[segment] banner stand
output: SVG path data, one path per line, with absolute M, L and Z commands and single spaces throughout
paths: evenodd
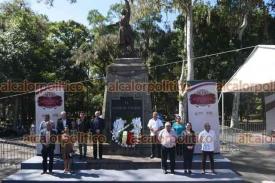
M 37 137 L 40 137 L 40 128 L 41 122 L 45 120 L 45 115 L 49 114 L 50 116 L 50 120 L 54 122 L 54 127 L 52 128 L 56 129 L 57 124 L 56 124 L 61 112 L 64 111 L 64 86 L 62 85 L 51 85 L 39 89 L 35 91 L 35 105 L 36 119 L 35 117 L 36 123 L 36 133 Z M 37 155 L 41 155 L 41 153 L 42 145 L 38 141 L 36 147 Z M 60 154 L 60 145 L 56 144 L 55 150 L 55 154 Z M 36 138 L 39 139 L 41 138 Z
M 220 145 L 219 138 L 220 132 L 219 119 L 218 102 L 217 87 L 217 83 L 213 81 L 188 81 L 188 89 L 187 93 L 188 101 L 188 120 L 192 125 L 193 129 L 197 135 L 204 130 L 204 125 L 207 121 L 211 126 L 211 129 L 215 131 L 216 136 L 215 147 L 215 153 L 220 153 Z M 197 144 L 194 153 L 201 153 L 201 144 Z

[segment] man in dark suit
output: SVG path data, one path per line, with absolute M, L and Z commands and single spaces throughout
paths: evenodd
M 94 159 L 97 159 L 97 149 L 99 152 L 99 159 L 102 159 L 103 150 L 102 139 L 105 139 L 100 137 L 103 137 L 103 132 L 105 125 L 104 118 L 103 120 L 100 116 L 100 111 L 96 111 L 95 114 L 95 118 L 92 120 L 91 125 L 91 131 L 93 135 L 93 153 Z
M 60 141 L 61 142 L 61 135 L 64 133 L 64 130 L 66 126 L 70 129 L 68 130 L 71 130 L 71 121 L 68 119 L 67 118 L 66 112 L 64 111 L 62 111 L 61 114 L 61 118 L 58 119 L 56 125 L 57 123 L 57 131 L 59 143 Z M 61 143 L 60 144 L 60 158 L 62 158 L 62 154 L 63 150 L 61 144 Z
M 62 111 L 61 114 L 61 119 L 60 117 L 57 121 L 57 132 L 58 134 L 62 134 L 64 130 L 64 128 L 67 126 L 70 130 L 71 128 L 71 121 L 68 119 L 67 118 L 66 112 L 64 111 Z
M 80 119 L 79 119 L 77 124 L 78 136 L 78 140 L 80 156 L 80 160 L 83 156 L 81 155 L 83 155 L 82 153 L 84 150 L 84 158 L 86 158 L 87 151 L 87 147 L 88 135 L 90 127 L 90 123 L 88 122 L 84 113 L 85 112 L 81 112 L 80 115 Z
M 56 131 L 52 129 L 52 125 L 51 122 L 47 122 L 46 124 L 46 128 L 41 131 L 40 137 L 40 141 L 42 145 L 42 152 L 41 150 L 43 160 L 42 162 L 43 170 L 42 174 L 48 173 L 47 172 L 47 166 L 48 166 L 47 162 L 48 156 L 49 158 L 49 173 L 52 174 L 53 166 L 53 162 L 55 145 L 57 138 L 56 134 L 57 135 Z

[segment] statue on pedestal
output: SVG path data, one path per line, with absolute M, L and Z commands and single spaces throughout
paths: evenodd
M 125 9 L 123 9 L 121 13 L 122 15 L 121 19 L 119 23 L 119 44 L 121 51 L 122 56 L 134 56 L 134 44 L 133 31 L 130 25 L 131 10 L 130 5 L 128 0 L 125 0 Z

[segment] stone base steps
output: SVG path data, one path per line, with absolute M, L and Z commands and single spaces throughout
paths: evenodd
M 41 175 L 41 170 L 34 169 L 23 169 L 12 175 L 6 178 L 1 182 L 6 183 L 67 183 L 65 182 L 74 183 L 78 182 L 87 183 L 117 182 L 121 182 L 125 183 L 130 182 L 148 183 L 177 182 L 194 182 L 219 183 L 226 182 L 230 183 L 239 182 L 243 182 L 241 177 L 233 171 L 229 169 L 216 169 L 217 174 L 215 175 L 208 173 L 202 175 L 199 170 L 193 170 L 192 175 L 184 174 L 183 170 L 176 170 L 176 175 L 168 174 L 163 174 L 162 169 L 148 169 L 126 170 L 105 170 L 101 169 L 97 170 L 81 170 L 76 172 L 72 174 L 64 174 L 62 170 L 54 170 L 54 174 L 52 175 L 47 174 Z
M 75 156 L 73 159 L 73 169 L 76 170 L 102 169 L 114 169 L 118 170 L 139 169 L 157 169 L 161 167 L 161 159 L 157 158 L 151 159 L 148 157 L 131 157 L 115 155 L 111 156 L 112 155 L 105 155 L 102 160 L 94 160 L 88 157 L 87 160 L 79 159 L 79 156 Z M 21 169 L 42 169 L 42 156 L 36 156 L 32 158 L 21 163 Z M 219 154 L 215 154 L 215 168 L 220 169 L 231 169 L 231 165 L 230 161 Z M 60 170 L 64 170 L 64 164 L 62 159 L 56 157 L 54 160 L 54 169 Z M 193 169 L 201 169 L 201 155 L 194 155 L 193 164 Z M 183 165 L 184 163 L 183 158 L 177 158 L 176 163 L 176 169 L 183 169 Z

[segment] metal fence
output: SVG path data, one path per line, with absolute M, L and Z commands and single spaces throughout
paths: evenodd
M 241 129 L 232 128 L 225 126 L 224 127 L 220 126 L 220 147 L 221 153 L 230 153 L 235 151 L 239 151 L 240 149 L 239 143 L 239 139 L 240 135 L 245 133 L 245 131 Z
M 17 138 L 15 139 L 0 139 L 0 168 L 13 167 L 17 169 L 20 169 L 20 165 L 22 161 L 26 160 L 36 155 L 35 146 L 34 144 L 31 144 L 24 142 L 22 138 Z
M 239 128 L 247 132 L 256 133 L 254 132 L 259 133 L 265 134 L 266 132 L 266 124 L 262 122 L 253 122 L 249 121 L 251 122 L 242 122 L 239 124 Z
M 237 127 L 234 127 L 237 129 L 245 131 L 243 132 L 256 133 L 260 133 L 265 134 L 266 132 L 266 125 L 264 121 L 258 120 L 252 120 L 248 121 L 240 121 Z M 231 126 L 230 125 L 230 120 L 226 120 L 224 125 L 227 127 Z

